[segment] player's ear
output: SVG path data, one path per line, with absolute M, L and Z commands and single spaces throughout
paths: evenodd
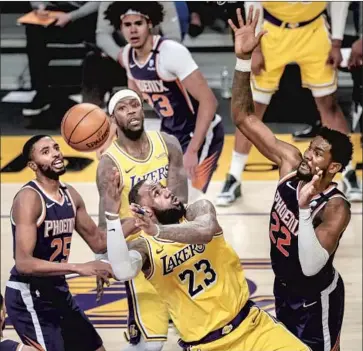
M 34 173 L 37 169 L 37 166 L 35 162 L 33 161 L 29 161 L 28 163 L 28 167 L 34 171 Z
M 333 175 L 337 173 L 341 170 L 342 166 L 342 164 L 337 162 L 334 162 L 330 163 L 330 164 L 328 168 L 328 172 Z

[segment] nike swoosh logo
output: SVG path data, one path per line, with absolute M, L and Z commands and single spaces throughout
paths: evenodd
M 129 68 L 133 68 L 137 65 L 135 64 L 131 64 L 130 63 Z
M 167 155 L 165 152 L 155 157 L 157 159 L 159 159 L 163 157 L 163 156 L 167 156 Z
M 131 171 L 136 167 L 134 165 L 133 167 L 127 170 L 125 170 L 125 173 L 129 173 Z
M 159 254 L 164 251 L 164 250 L 163 246 L 161 249 L 157 249 L 156 252 L 158 254 Z
M 46 204 L 46 208 L 48 208 L 48 209 L 52 207 L 52 206 L 56 204 L 54 203 L 50 204 Z
M 107 230 L 110 232 L 115 231 L 115 229 L 109 229 L 111 230 Z
M 306 308 L 316 304 L 317 302 L 316 300 L 315 302 L 308 304 L 307 305 L 304 301 L 303 307 Z
M 291 182 L 289 181 L 286 183 L 289 188 L 291 188 L 291 189 L 296 191 L 296 188 L 295 188 L 291 186 Z

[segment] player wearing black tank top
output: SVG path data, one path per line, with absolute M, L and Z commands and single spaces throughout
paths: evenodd
M 14 198 L 11 214 L 11 220 L 13 235 L 15 265 L 12 269 L 10 277 L 6 285 L 5 301 L 8 315 L 16 331 L 24 344 L 33 346 L 38 349 L 51 351 L 76 350 L 104 350 L 101 339 L 89 320 L 73 298 L 64 275 L 74 273 L 83 276 L 94 276 L 99 275 L 106 279 L 113 274 L 109 263 L 98 261 L 74 264 L 68 262 L 73 231 L 76 230 L 86 242 L 93 252 L 101 253 L 106 251 L 106 233 L 98 228 L 86 211 L 85 204 L 79 193 L 72 187 L 60 182 L 59 177 L 65 173 L 65 164 L 58 144 L 51 137 L 44 135 L 36 135 L 26 142 L 23 148 L 23 155 L 29 167 L 35 172 L 36 178 L 23 186 Z M 80 339 L 79 335 L 88 335 Z
M 252 7 L 245 26 L 239 10 L 237 26 L 230 21 L 230 25 L 235 33 L 235 52 L 237 60 L 232 93 L 232 112 L 235 125 L 257 148 L 267 158 L 279 166 L 280 177 L 271 212 L 269 236 L 271 245 L 271 258 L 275 279 L 274 292 L 276 300 L 276 315 L 291 331 L 315 351 L 338 350 L 344 309 L 344 285 L 342 279 L 333 266 L 333 259 L 343 233 L 350 221 L 350 204 L 341 192 L 337 189 L 333 179 L 337 173 L 342 171 L 352 158 L 353 147 L 347 135 L 327 128 L 322 128 L 303 155 L 294 146 L 277 139 L 268 127 L 255 116 L 250 83 L 250 61 L 252 51 L 258 44 L 263 32 L 255 36 L 255 30 L 258 14 L 252 19 Z

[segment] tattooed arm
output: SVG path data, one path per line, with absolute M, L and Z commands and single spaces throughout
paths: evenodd
M 260 119 L 255 116 L 254 105 L 250 83 L 250 72 L 243 72 L 238 69 L 234 74 L 232 93 L 232 115 L 233 121 L 236 126 L 256 147 L 266 158 L 277 164 L 280 168 L 280 174 L 288 173 L 300 163 L 301 159 L 301 155 L 298 149 L 291 145 L 277 139 L 272 132 Z M 259 12 L 257 11 L 254 19 L 252 20 L 253 7 L 251 6 L 246 25 L 244 25 L 240 11 L 237 11 L 237 16 L 239 20 L 239 29 L 230 21 L 228 21 L 235 34 L 235 52 L 238 60 L 250 60 L 253 49 L 259 44 L 260 39 L 264 33 L 262 31 L 255 37 L 255 29 L 258 19 Z
M 169 165 L 168 172 L 167 187 L 179 198 L 182 203 L 187 203 L 188 199 L 188 186 L 187 177 L 183 163 L 183 153 L 179 142 L 177 138 L 171 135 L 161 132 L 162 136 L 168 149 L 169 157 Z
M 221 232 L 222 230 L 218 222 L 216 212 L 214 206 L 210 201 L 203 199 L 196 202 L 188 206 L 186 216 L 187 221 L 186 222 L 170 225 L 159 225 L 160 232 L 158 238 L 169 240 L 182 243 L 197 244 L 207 243 L 212 240 L 214 235 Z

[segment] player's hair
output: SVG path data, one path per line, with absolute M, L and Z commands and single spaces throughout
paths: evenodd
M 107 9 L 105 12 L 105 18 L 109 20 L 116 30 L 120 28 L 121 23 L 121 19 L 120 17 L 128 11 L 133 10 L 142 14 L 148 17 L 153 26 L 160 24 L 164 18 L 164 10 L 163 6 L 159 3 L 155 1 L 114 1 Z
M 129 202 L 129 204 L 136 203 L 134 204 L 139 204 L 141 198 L 139 194 L 139 190 L 141 187 L 146 181 L 147 180 L 141 180 L 141 181 L 134 185 L 131 189 L 128 196 Z
M 348 164 L 352 158 L 353 150 L 353 146 L 350 139 L 347 135 L 335 130 L 325 127 L 321 127 L 317 134 L 327 141 L 331 145 L 331 149 L 330 151 L 333 161 L 339 163 L 343 166 L 340 171 L 342 172 Z
M 1 293 L 0 294 L 0 310 L 2 310 L 4 301 L 4 299 Z
M 35 135 L 32 137 L 24 144 L 22 152 L 22 155 L 25 161 L 27 162 L 31 160 L 32 153 L 34 144 L 41 139 L 46 137 L 50 137 L 51 138 L 49 135 L 45 135 L 39 134 L 40 135 Z

